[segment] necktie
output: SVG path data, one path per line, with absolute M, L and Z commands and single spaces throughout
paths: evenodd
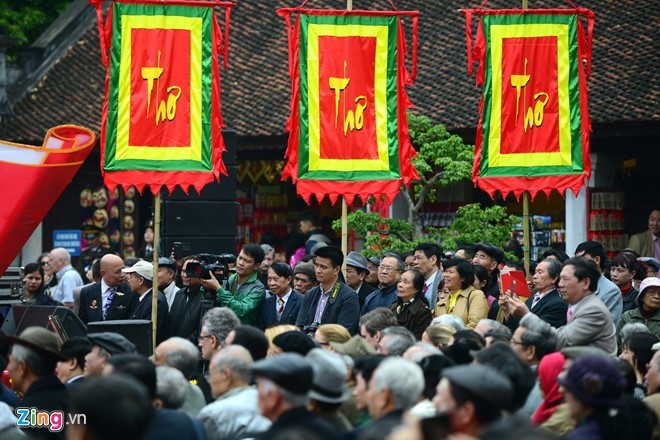
M 278 298 L 277 301 L 278 307 L 277 309 L 278 317 L 281 317 L 282 314 L 284 309 L 284 301 L 280 298 Z
M 426 294 L 429 288 L 429 287 L 426 283 L 423 288 L 423 294 Z
M 111 287 L 106 290 L 110 293 L 109 294 L 105 305 L 103 309 L 103 319 L 105 320 L 107 315 L 113 299 L 115 295 L 115 289 Z
M 534 296 L 532 304 L 531 308 L 532 307 L 533 309 L 535 305 L 541 300 L 542 296 L 541 294 L 537 293 Z
M 566 317 L 567 322 L 569 321 L 573 313 L 573 311 L 570 307 L 567 311 L 567 319 Z

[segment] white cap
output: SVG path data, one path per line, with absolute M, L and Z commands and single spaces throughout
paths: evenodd
M 143 260 L 140 260 L 131 267 L 122 269 L 122 272 L 127 273 L 136 273 L 146 279 L 151 281 L 153 278 L 153 264 Z

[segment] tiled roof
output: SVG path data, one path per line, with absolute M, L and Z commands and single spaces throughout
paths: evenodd
M 581 6 L 591 8 L 596 14 L 592 74 L 589 82 L 592 123 L 639 122 L 658 122 L 660 118 L 658 107 L 660 92 L 658 58 L 660 37 L 657 22 L 660 0 L 647 0 L 628 7 L 614 0 L 602 0 Z M 222 72 L 222 107 L 225 123 L 236 130 L 240 137 L 250 137 L 282 135 L 289 110 L 290 84 L 288 76 L 286 31 L 284 21 L 274 13 L 277 7 L 292 6 L 272 1 L 239 2 L 232 12 L 229 69 Z M 453 130 L 471 128 L 476 125 L 480 90 L 466 72 L 466 59 L 464 18 L 456 9 L 469 6 L 467 2 L 411 0 L 407 2 L 395 2 L 400 9 L 420 10 L 418 74 L 415 86 L 408 89 L 417 114 L 426 115 Z M 39 142 L 49 127 L 62 123 L 77 123 L 99 131 L 100 125 L 105 73 L 100 61 L 98 36 L 95 21 L 84 37 L 75 43 L 36 86 L 14 108 L 15 115 L 8 120 L 2 135 L 8 139 Z M 355 9 L 383 9 L 388 7 L 387 1 L 354 2 Z M 568 7 L 567 1 L 549 1 L 529 2 L 535 7 Z M 519 7 L 517 1 L 492 1 L 485 6 L 492 8 Z M 324 4 L 312 0 L 307 6 L 321 8 Z

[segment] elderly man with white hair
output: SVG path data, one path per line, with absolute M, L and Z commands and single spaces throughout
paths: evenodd
M 185 393 L 184 400 L 180 408 L 181 411 L 193 418 L 197 416 L 206 403 L 203 392 L 197 385 L 188 382 L 194 375 L 200 359 L 200 353 L 198 348 L 192 343 L 186 339 L 179 337 L 171 337 L 158 345 L 150 359 L 156 366 L 167 366 L 172 367 L 180 371 L 186 380 Z
M 210 375 L 209 380 L 213 396 L 216 400 L 202 409 L 198 417 L 204 425 L 208 440 L 221 439 L 237 439 L 263 432 L 269 428 L 271 424 L 269 420 L 261 415 L 258 404 L 256 387 L 250 385 L 250 369 L 253 363 L 251 355 L 244 347 L 236 345 L 229 345 L 214 355 L 210 364 Z
M 421 367 L 411 361 L 398 357 L 392 357 L 383 361 L 374 372 L 370 380 L 368 391 L 368 410 L 374 421 L 359 434 L 359 439 L 384 439 L 398 426 L 402 423 L 402 417 L 404 412 L 412 407 L 420 400 L 425 381 Z
M 55 274 L 57 281 L 57 285 L 52 294 L 53 299 L 60 302 L 69 308 L 73 308 L 74 304 L 73 292 L 74 288 L 83 286 L 83 282 L 81 277 L 71 264 L 71 257 L 68 251 L 63 248 L 56 248 L 51 251 L 49 255 L 51 271 Z
M 164 365 L 156 367 L 156 401 L 154 406 L 158 408 L 165 408 L 169 409 L 180 410 L 185 400 L 186 394 L 186 385 L 190 383 L 184 377 L 180 371 L 172 367 Z

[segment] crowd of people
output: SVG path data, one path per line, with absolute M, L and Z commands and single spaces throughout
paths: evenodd
M 657 439 L 660 408 L 660 264 L 655 249 L 626 248 L 611 259 L 601 244 L 592 240 L 579 244 L 571 256 L 552 250 L 530 266 L 529 297 L 514 287 L 503 291 L 500 272 L 526 269 L 509 251 L 489 243 L 466 244 L 448 251 L 436 243 L 421 243 L 405 254 L 391 250 L 371 259 L 354 250 L 345 255 L 322 235 L 312 220 L 303 219 L 300 223 L 310 240 L 290 264 L 277 258 L 271 245 L 246 244 L 236 258 L 233 274 L 221 280 L 212 272 L 198 276 L 187 270 L 201 258 L 160 259 L 157 281 L 152 278 L 153 266 L 147 261 L 126 262 L 114 255 L 105 255 L 92 265 L 92 283 L 84 287 L 64 251 L 56 248 L 47 257 L 49 262 L 25 266 L 27 304 L 63 304 L 73 308 L 84 323 L 121 319 L 151 319 L 152 290 L 158 282 L 157 345 L 150 356 L 138 352 L 134 343 L 118 333 L 102 332 L 61 342 L 53 332 L 34 327 L 4 338 L 4 351 L 13 391 L 4 386 L 0 399 L 0 434 L 63 439 L 63 431 L 43 426 L 17 430 L 13 408 L 27 407 L 85 415 L 85 422 L 66 425 L 67 439 L 161 438 L 194 439 L 385 439 L 502 438 Z M 660 222 L 650 221 L 648 235 L 660 234 Z M 43 266 L 49 267 L 55 283 L 49 282 Z

